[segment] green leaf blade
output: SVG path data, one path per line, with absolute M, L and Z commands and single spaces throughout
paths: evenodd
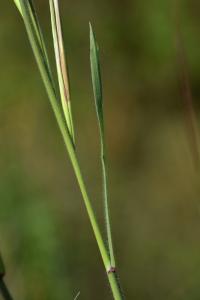
M 89 24 L 90 30 L 90 56 L 91 70 L 93 89 L 96 109 L 99 122 L 100 130 L 101 130 L 101 134 L 103 134 L 104 123 L 103 110 L 103 102 L 102 85 L 101 74 L 99 56 L 99 49 L 96 40 L 94 32 L 91 24 Z
M 108 199 L 108 177 L 107 173 L 106 150 L 105 137 L 104 128 L 104 124 L 103 101 L 102 84 L 101 75 L 99 55 L 99 49 L 96 40 L 94 32 L 92 28 L 91 24 L 89 24 L 90 30 L 90 57 L 91 69 L 92 81 L 94 96 L 98 122 L 99 128 L 101 148 L 101 163 L 102 167 L 103 187 L 104 210 L 104 214 L 106 226 L 106 231 L 108 243 L 108 248 L 110 257 L 111 265 L 111 269 L 115 269 L 115 260 L 113 247 L 112 238 L 111 226 Z
M 50 66 L 49 61 L 45 44 L 43 36 L 38 19 L 37 14 L 35 10 L 34 4 L 33 4 L 32 0 L 28 0 L 27 3 L 27 8 L 29 11 L 31 17 L 32 23 L 34 27 L 34 30 L 37 36 L 38 42 L 39 42 L 42 49 L 43 53 L 45 57 L 46 62 L 48 65 L 49 71 L 50 73 Z M 13 0 L 23 19 L 24 21 L 23 13 L 22 15 L 22 10 L 20 2 L 20 0 Z

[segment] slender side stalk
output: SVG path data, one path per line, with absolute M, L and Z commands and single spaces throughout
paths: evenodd
M 62 134 L 64 141 L 66 147 L 77 179 L 84 201 L 90 222 L 98 245 L 102 258 L 108 276 L 114 299 L 117 300 L 122 300 L 123 298 L 119 289 L 115 275 L 113 272 L 109 272 L 110 268 L 110 260 L 104 243 L 102 237 L 91 203 L 85 185 L 81 172 L 77 157 L 70 137 L 70 133 L 68 129 L 65 125 L 61 111 L 58 105 L 53 83 L 49 70 L 47 62 L 45 60 L 41 46 L 37 39 L 37 35 L 34 30 L 34 28 L 28 6 L 28 0 L 20 0 L 23 18 L 27 32 L 33 52 L 45 86 L 60 130 Z

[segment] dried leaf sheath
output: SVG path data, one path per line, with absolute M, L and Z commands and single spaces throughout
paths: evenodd
M 65 53 L 62 34 L 62 30 L 60 17 L 58 0 L 49 0 L 50 6 L 51 19 L 52 27 L 53 39 L 57 70 L 59 86 L 61 98 L 62 105 L 67 125 L 73 141 L 74 143 L 74 132 L 72 115 L 71 108 L 70 100 L 69 81 L 66 64 Z

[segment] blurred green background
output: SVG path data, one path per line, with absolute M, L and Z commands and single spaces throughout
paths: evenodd
M 191 300 L 200 298 L 200 240 L 199 179 L 192 158 L 184 112 L 184 102 L 180 93 L 179 70 L 175 42 L 176 38 L 175 1 L 143 1 L 137 0 L 111 1 L 66 1 L 61 1 L 64 35 L 70 72 L 77 147 L 81 164 L 99 221 L 103 228 L 98 130 L 92 93 L 89 64 L 89 20 L 93 23 L 100 47 L 105 99 L 107 141 L 109 157 L 110 202 L 116 254 L 121 280 L 127 299 Z M 14 6 L 13 0 L 1 2 L 0 17 L 0 198 L 0 246 L 7 268 L 6 280 L 16 299 L 43 300 L 73 299 L 81 291 L 80 299 L 112 299 L 100 256 L 90 226 L 79 190 L 33 57 L 21 19 Z M 200 2 L 193 0 L 179 1 L 178 10 L 192 89 L 195 111 L 199 115 L 200 77 Z M 50 53 L 53 61 L 53 54 L 48 1 L 38 0 L 36 2 Z

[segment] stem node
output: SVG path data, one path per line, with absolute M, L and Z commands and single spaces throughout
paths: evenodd
M 108 270 L 107 269 L 107 274 L 114 273 L 116 273 L 116 267 L 110 266 Z

